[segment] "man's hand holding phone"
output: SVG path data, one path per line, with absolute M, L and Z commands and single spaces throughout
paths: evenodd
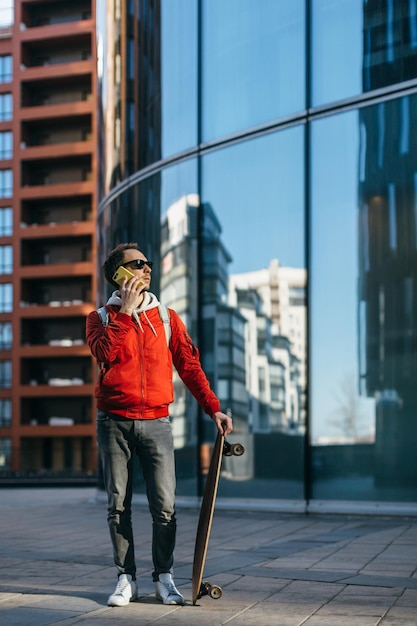
M 143 289 L 146 285 L 141 278 L 137 277 L 125 267 L 120 266 L 113 276 L 113 280 L 119 284 L 122 303 L 120 311 L 127 314 L 131 315 L 134 309 L 138 307 L 142 301 L 143 297 Z
M 126 268 L 123 266 L 119 266 L 113 276 L 113 280 L 120 286 L 122 286 L 124 282 L 125 277 L 126 281 L 132 278 L 134 278 L 134 274 Z

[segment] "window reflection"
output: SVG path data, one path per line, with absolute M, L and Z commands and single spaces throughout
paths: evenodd
M 317 497 L 339 497 L 382 500 L 393 499 L 393 489 L 397 489 L 396 500 L 412 500 L 417 494 L 412 480 L 417 470 L 415 454 L 417 394 L 414 385 L 417 373 L 415 316 L 416 288 L 415 209 L 416 145 L 414 140 L 406 140 L 399 128 L 411 128 L 415 123 L 416 96 L 410 96 L 408 105 L 399 99 L 315 122 L 313 126 L 312 193 L 312 428 L 314 444 L 330 444 L 325 449 L 317 447 L 314 454 L 316 477 L 314 491 Z
M 197 143 L 197 69 L 198 65 L 197 44 L 197 0 L 161 0 L 157 2 L 136 2 L 131 4 L 126 12 L 121 11 L 120 1 L 109 0 L 97 5 L 99 90 L 102 109 L 100 113 L 100 152 L 103 163 L 100 184 L 100 192 L 103 197 L 113 187 L 144 167 L 163 158 L 192 147 Z M 0 99 L 0 121 L 3 107 Z
M 226 475 L 232 482 L 224 481 L 220 488 L 223 494 L 253 495 L 255 488 L 258 497 L 302 497 L 303 437 L 305 430 L 306 351 L 305 300 L 306 278 L 303 235 L 304 205 L 302 178 L 303 130 L 297 127 L 206 155 L 203 159 L 202 239 L 203 311 L 202 357 L 205 368 L 221 396 L 222 406 L 232 412 L 235 428 L 233 438 L 245 444 L 248 453 L 236 463 L 225 459 Z M 205 441 L 210 442 L 213 436 L 212 425 L 206 421 Z M 236 483 L 241 477 L 247 480 Z
M 312 0 L 312 105 L 316 106 L 416 78 L 417 74 L 417 3 L 413 0 L 389 0 L 385 2 L 378 0 Z

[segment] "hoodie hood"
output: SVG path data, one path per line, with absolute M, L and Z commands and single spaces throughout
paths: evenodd
M 145 292 L 143 301 L 139 307 L 135 311 L 139 314 L 143 312 L 148 311 L 159 306 L 160 303 L 158 299 L 153 293 L 149 292 Z M 119 290 L 115 290 L 111 295 L 108 300 L 106 304 L 111 305 L 121 306 L 122 302 Z
M 140 321 L 140 314 L 143 312 L 154 334 L 157 335 L 156 331 L 145 312 L 158 307 L 160 303 L 157 297 L 153 293 L 149 292 L 144 292 L 144 298 L 141 304 L 138 308 L 134 310 L 133 315 L 136 321 L 142 332 L 143 332 L 143 328 Z M 115 290 L 111 295 L 107 301 L 107 305 L 115 305 L 120 307 L 122 303 L 119 290 Z

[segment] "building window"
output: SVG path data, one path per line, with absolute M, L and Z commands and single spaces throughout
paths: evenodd
M 4 170 L 0 170 L 0 198 L 8 198 L 12 196 L 13 188 L 13 174 L 11 169 L 6 169 Z
M 13 249 L 11 245 L 4 245 L 0 247 L 0 275 L 5 274 L 11 274 L 13 270 Z
M 0 361 L 0 388 L 11 388 L 12 378 L 12 365 L 11 361 L 7 360 L 2 360 L 4 361 Z
M 11 453 L 11 438 L 2 438 L 0 441 L 0 469 L 10 469 Z
M 11 207 L 0 207 L 0 236 L 8 236 L 12 235 L 13 231 L 13 213 Z
M 0 399 L 0 427 L 6 427 L 11 425 L 11 421 L 12 411 L 11 409 L 12 405 L 11 399 Z
M 0 28 L 5 28 L 12 25 L 14 21 L 14 0 L 2 0 L 0 7 Z
M 11 322 L 2 322 L 0 325 L 0 350 L 10 350 L 12 346 L 12 326 Z
M 9 92 L 4 94 L 0 94 L 0 121 L 8 121 L 12 119 L 13 111 L 13 105 L 12 96 Z
M 13 155 L 13 136 L 11 131 L 0 132 L 0 159 L 11 159 Z
M 12 59 L 11 55 L 4 55 L 0 57 L 0 83 L 12 82 Z
M 13 309 L 13 289 L 12 284 L 6 283 L 0 285 L 0 312 L 2 313 L 7 312 L 11 312 Z

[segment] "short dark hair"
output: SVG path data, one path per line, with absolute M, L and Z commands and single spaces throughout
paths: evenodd
M 105 278 L 112 286 L 118 288 L 119 286 L 112 278 L 117 268 L 123 264 L 124 256 L 124 251 L 130 249 L 139 250 L 137 243 L 129 242 L 131 243 L 124 243 L 120 244 L 115 248 L 111 251 L 103 265 L 103 270 Z

